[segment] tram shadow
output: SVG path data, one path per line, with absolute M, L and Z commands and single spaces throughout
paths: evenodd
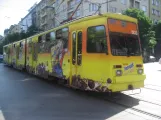
M 136 98 L 130 96 L 120 92 L 110 94 L 108 93 L 102 93 L 89 91 L 85 91 L 77 90 L 78 91 L 74 91 L 77 92 L 80 96 L 80 93 L 85 96 L 92 97 L 96 99 L 98 99 L 113 103 L 114 104 L 118 104 L 116 105 L 122 106 L 126 108 L 129 108 L 139 105 L 139 102 L 140 100 Z

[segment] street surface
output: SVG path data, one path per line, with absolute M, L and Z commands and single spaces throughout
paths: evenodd
M 161 119 L 156 116 L 161 116 L 161 66 L 157 63 L 148 63 L 144 65 L 145 67 L 145 73 L 147 74 L 147 78 L 145 82 L 145 86 L 139 94 L 139 90 L 127 91 L 115 96 L 117 103 L 114 103 L 109 100 L 110 98 L 108 95 L 89 92 L 85 93 L 77 90 L 73 90 L 49 81 L 41 79 L 23 72 L 18 71 L 14 69 L 8 67 L 0 63 L 0 120 L 121 120 L 151 120 L 155 120 Z M 138 110 L 145 111 L 145 113 L 137 111 Z

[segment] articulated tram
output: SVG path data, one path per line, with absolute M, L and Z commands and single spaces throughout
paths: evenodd
M 138 29 L 138 25 L 137 20 L 128 16 L 117 14 L 108 13 L 100 15 L 93 16 L 89 16 L 65 23 L 58 27 L 30 37 L 17 42 L 12 43 L 4 46 L 3 48 L 4 62 L 8 65 L 20 70 L 25 70 L 30 73 L 47 79 L 56 78 L 62 83 L 70 87 L 78 89 L 85 90 L 101 92 L 114 92 L 137 89 L 143 87 L 144 85 L 145 76 L 143 66 L 143 60 L 141 52 L 141 48 Z

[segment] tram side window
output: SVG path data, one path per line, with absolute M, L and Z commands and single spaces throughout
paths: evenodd
M 22 47 L 22 43 L 21 41 L 19 47 L 20 45 L 20 49 Z
M 50 32 L 50 39 L 51 41 L 55 41 L 56 39 L 55 32 Z
M 72 38 L 72 64 L 74 65 L 76 62 L 76 33 L 73 33 Z
M 56 39 L 55 32 L 51 32 L 47 34 L 46 35 L 46 41 L 55 41 Z
M 92 27 L 89 27 L 87 31 L 87 52 L 90 53 L 107 53 L 107 43 L 106 36 L 105 27 L 103 26 L 96 26 Z
M 50 33 L 49 33 L 47 34 L 46 35 L 46 41 L 50 41 Z
M 42 37 L 40 35 L 38 38 L 38 42 L 41 43 L 42 41 Z
M 68 28 L 63 28 L 56 31 L 56 39 L 62 41 L 63 47 L 63 48 L 67 48 L 68 44 L 68 32 L 69 34 L 68 30 L 69 32 Z
M 41 43 L 45 42 L 46 40 L 46 35 L 42 35 L 38 37 L 38 42 Z
M 28 51 L 30 55 L 32 52 L 32 45 L 31 38 L 28 44 Z

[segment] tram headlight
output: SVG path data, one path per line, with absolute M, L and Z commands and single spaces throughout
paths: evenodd
M 143 74 L 143 69 L 138 69 L 138 74 Z
M 122 75 L 122 71 L 120 70 L 116 70 L 116 74 L 117 76 L 121 76 Z

